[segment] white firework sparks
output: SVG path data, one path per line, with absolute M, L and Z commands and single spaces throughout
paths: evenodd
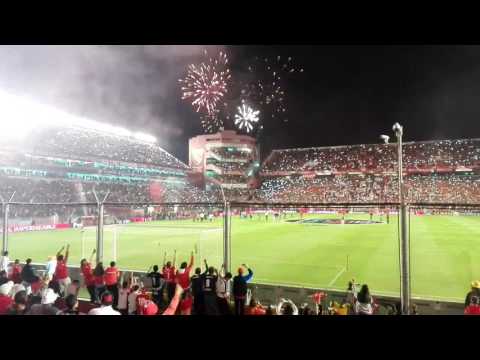
M 235 116 L 235 125 L 237 125 L 240 130 L 244 128 L 249 133 L 253 128 L 253 124 L 259 122 L 259 115 L 260 111 L 252 109 L 251 107 L 243 103 L 242 106 L 237 108 L 239 112 Z

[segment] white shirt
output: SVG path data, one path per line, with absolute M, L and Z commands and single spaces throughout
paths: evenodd
M 8 256 L 1 256 L 0 259 L 0 271 L 4 270 L 8 275 L 8 266 L 10 262 Z
M 123 289 L 123 288 L 119 290 L 118 307 L 118 309 L 127 309 L 128 299 L 128 289 Z
M 223 278 L 219 276 L 216 283 L 216 293 L 218 297 L 223 298 L 227 298 L 227 300 L 230 296 L 231 280 L 231 279 L 227 281 Z
M 100 307 L 91 309 L 88 313 L 88 315 L 122 315 L 117 311 L 116 311 L 111 307 L 113 306 L 102 306 Z
M 130 314 L 136 312 L 137 308 L 136 300 L 139 293 L 140 292 L 136 291 L 131 293 L 128 295 L 128 313 Z
M 51 277 L 54 275 L 56 269 L 57 263 L 57 261 L 55 260 L 51 260 L 47 262 L 46 267 L 46 271 L 48 276 Z

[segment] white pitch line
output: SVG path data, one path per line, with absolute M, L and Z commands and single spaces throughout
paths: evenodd
M 346 270 L 346 267 L 343 267 L 332 280 L 328 285 L 328 287 L 331 287 L 337 280 Z

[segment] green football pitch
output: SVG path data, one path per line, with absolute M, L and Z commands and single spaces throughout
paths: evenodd
M 349 280 L 353 278 L 359 283 L 367 283 L 373 293 L 388 295 L 399 295 L 398 221 L 394 215 L 390 219 L 390 224 L 310 224 L 285 221 L 299 218 L 295 216 L 276 221 L 256 216 L 252 219 L 232 218 L 231 236 L 232 248 L 232 269 L 245 262 L 254 270 L 254 281 L 259 283 L 291 285 L 317 288 L 345 289 Z M 462 301 L 471 281 L 480 278 L 480 217 L 466 216 L 412 216 L 410 225 L 412 292 L 414 297 Z M 135 224 L 106 226 L 104 232 L 104 261 L 108 262 L 115 257 L 120 268 L 134 270 L 146 270 L 152 263 L 161 265 L 166 251 L 168 261 L 172 259 L 174 250 L 177 249 L 177 263 L 188 260 L 190 252 L 196 248 L 195 262 L 197 266 L 205 257 L 211 265 L 218 267 L 222 264 L 223 241 L 222 218 L 212 222 L 174 221 L 162 221 Z M 37 263 L 46 262 L 47 257 L 54 254 L 63 245 L 69 243 L 71 247 L 70 264 L 78 265 L 82 256 L 88 257 L 95 245 L 96 228 L 88 228 L 83 231 L 76 229 L 9 234 L 10 257 L 23 260 L 30 256 Z M 346 218 L 368 220 L 369 216 L 358 214 Z M 320 218 L 339 217 L 334 215 L 318 214 L 308 218 Z

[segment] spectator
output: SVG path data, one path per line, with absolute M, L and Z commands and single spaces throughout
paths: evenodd
M 73 295 L 77 297 L 78 297 L 79 292 L 80 288 L 80 281 L 75 279 L 76 280 L 73 280 L 71 284 L 68 286 L 66 294 L 67 296 L 69 295 Z
M 64 247 L 63 247 L 58 251 L 56 256 L 57 264 L 55 268 L 55 280 L 59 283 L 60 287 L 60 294 L 62 297 L 65 296 L 67 289 L 71 282 L 71 280 L 69 276 L 67 264 L 69 255 L 69 249 L 71 245 L 67 244 L 65 255 L 62 254 Z
M 176 249 L 174 252 L 173 264 L 169 261 L 165 264 L 163 266 L 162 271 L 163 277 L 166 282 L 166 285 L 168 302 L 172 302 L 171 301 L 174 295 L 176 286 L 175 281 L 175 269 L 176 253 Z
M 361 288 L 360 292 L 358 294 L 354 305 L 355 309 L 355 314 L 358 315 L 372 315 L 374 311 L 374 303 L 373 299 L 370 294 L 369 291 L 368 285 L 364 284 Z
M 14 284 L 12 281 L 8 281 L 8 282 L 1 285 L 0 288 L 0 315 L 3 315 L 7 313 L 9 308 L 12 304 L 12 299 L 11 294 Z
M 311 296 L 316 307 L 316 314 L 318 315 L 322 315 L 323 313 L 323 307 L 322 302 L 327 296 L 327 294 L 323 292 L 316 292 Z
M 46 266 L 46 275 L 49 280 L 52 280 L 54 276 L 56 271 L 57 261 L 55 257 L 53 256 L 49 256 L 48 259 Z
M 218 315 L 218 310 L 216 294 L 216 285 L 218 276 L 217 272 L 214 267 L 210 266 L 209 268 L 206 260 L 204 260 L 206 269 L 206 272 L 202 274 L 202 288 L 204 303 L 205 315 Z
M 356 295 L 356 291 L 355 280 L 353 279 L 350 281 L 349 281 L 346 295 L 345 300 L 346 303 L 349 304 L 353 305 L 355 301 Z
M 276 313 L 279 315 L 298 315 L 298 309 L 296 305 L 289 299 L 281 299 L 281 300 L 277 306 Z
M 8 255 L 9 255 L 8 251 L 4 251 L 2 256 L 0 256 L 0 271 L 5 271 L 8 276 L 8 268 L 10 261 Z
M 178 306 L 179 311 L 180 315 L 191 315 L 192 308 L 193 304 L 193 297 L 191 293 L 191 289 L 187 287 L 182 293 L 180 298 L 180 302 Z M 178 284 L 176 284 L 180 286 L 182 285 Z
M 101 307 L 94 308 L 89 311 L 87 315 L 121 315 L 118 311 L 114 310 L 112 306 L 113 304 L 113 295 L 107 291 L 104 291 L 101 296 Z
M 302 308 L 301 315 L 310 316 L 308 315 L 313 315 L 313 313 L 308 305 Z
M 142 301 L 138 304 L 137 305 L 137 314 L 140 315 L 153 316 L 158 314 L 159 309 L 157 305 L 152 301 L 148 299 L 142 299 Z
M 31 264 L 32 263 L 32 259 L 28 258 L 25 265 L 22 270 L 21 274 L 21 278 L 24 286 L 25 286 L 28 295 L 32 292 L 31 287 L 32 289 L 32 284 L 39 282 L 40 278 L 36 275 L 34 270 Z
M 128 298 L 129 292 L 128 281 L 123 281 L 121 289 L 119 291 L 118 311 L 123 315 L 128 315 Z
M 248 307 L 246 311 L 246 315 L 266 315 L 266 310 L 261 305 L 258 301 L 253 298 L 252 298 Z
M 73 294 L 69 294 L 65 299 L 65 303 L 66 309 L 60 312 L 61 315 L 77 315 L 79 314 L 78 307 L 79 305 L 78 301 L 77 296 Z
M 137 298 L 140 293 L 140 289 L 139 285 L 135 284 L 132 288 L 128 296 L 128 314 L 131 315 L 136 315 L 137 313 Z
M 270 316 L 274 315 L 273 312 L 273 306 L 271 305 L 269 305 L 266 310 L 265 316 L 266 315 Z
M 120 277 L 120 273 L 116 266 L 116 262 L 112 261 L 109 267 L 105 270 L 104 279 L 107 291 L 108 291 L 112 294 L 113 298 L 113 308 L 116 309 L 118 305 L 118 282 Z
M 235 315 L 242 315 L 244 314 L 246 295 L 247 297 L 247 283 L 251 280 L 253 276 L 253 272 L 246 264 L 242 264 L 242 267 L 239 267 L 238 271 L 238 275 L 233 278 L 233 292 L 235 304 Z M 247 268 L 248 274 L 244 276 L 244 268 Z
M 204 301 L 203 296 L 202 285 L 201 268 L 196 268 L 194 274 L 191 279 L 191 286 L 193 297 L 193 310 L 195 315 L 202 315 L 204 312 Z
M 176 311 L 182 295 L 184 291 L 182 287 L 181 286 L 177 284 L 176 287 L 175 291 L 174 296 L 172 300 L 167 308 L 162 314 L 163 315 L 175 315 Z
M 22 267 L 21 267 L 19 259 L 15 259 L 14 263 L 12 266 L 11 279 L 15 284 L 19 284 L 22 282 L 21 275 Z
M 223 277 L 222 275 L 225 270 L 224 265 L 222 265 L 217 281 L 216 286 L 216 291 L 219 313 L 220 311 L 220 315 L 232 315 L 229 302 L 231 291 L 231 284 L 232 274 L 228 271 Z
M 54 305 L 59 295 L 55 293 L 53 289 L 49 288 L 44 291 L 44 292 L 41 298 L 41 304 L 36 304 L 31 306 L 30 310 L 25 314 L 29 315 L 58 315 L 61 311 Z
M 95 255 L 96 251 L 94 248 L 90 257 L 90 259 L 88 262 L 86 259 L 82 259 L 80 265 L 80 269 L 84 279 L 84 283 L 90 296 L 90 302 L 93 303 L 96 301 L 95 284 L 95 278 L 92 271 L 91 264 L 93 260 L 93 256 Z
M 97 303 L 101 303 L 100 299 L 102 294 L 106 289 L 105 288 L 104 277 L 105 271 L 103 267 L 103 263 L 99 262 L 96 266 L 93 272 L 95 288 L 95 299 Z
M 165 284 L 165 280 L 163 278 L 162 274 L 160 274 L 158 270 L 159 270 L 158 265 L 154 265 L 153 267 L 153 271 L 149 273 L 148 274 L 147 276 L 151 279 L 152 285 L 152 294 L 153 300 L 159 307 L 163 307 L 163 292 Z
M 476 280 L 478 281 L 473 281 L 471 284 L 471 291 L 469 292 L 468 293 L 465 300 L 465 307 L 469 306 L 471 304 L 471 300 L 472 296 L 475 296 L 480 298 L 480 281 Z
M 16 293 L 14 297 L 14 302 L 9 309 L 7 313 L 9 315 L 23 315 L 26 313 L 28 300 L 27 294 L 25 290 L 21 290 Z
M 176 273 L 175 280 L 177 284 L 180 284 L 184 290 L 188 289 L 190 286 L 190 272 L 192 267 L 194 263 L 194 253 L 192 250 L 189 264 L 187 266 L 187 262 L 182 262 L 182 263 Z
M 473 295 L 470 299 L 470 304 L 465 308 L 464 313 L 466 315 L 480 315 L 480 298 L 477 296 Z
M 5 270 L 1 270 L 0 273 L 0 285 L 2 285 L 10 281 L 9 280 L 9 279 Z

